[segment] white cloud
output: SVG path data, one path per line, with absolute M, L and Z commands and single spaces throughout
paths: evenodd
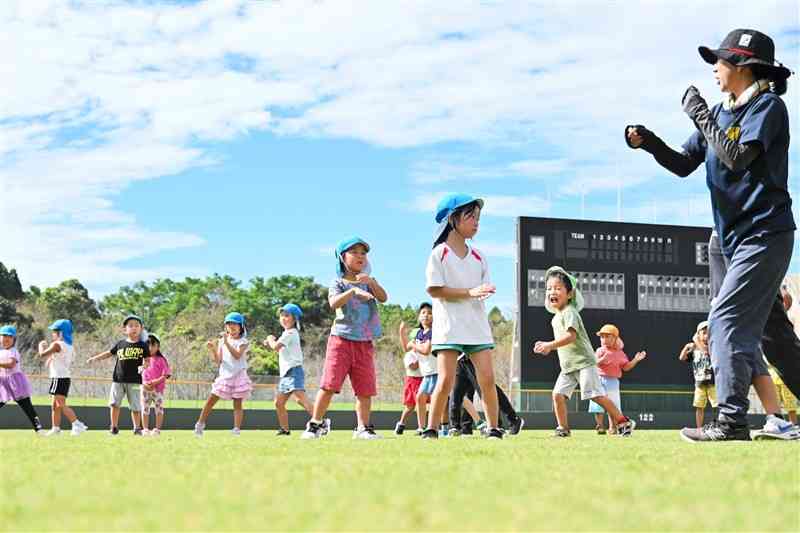
M 729 7 L 726 2 L 681 3 L 585 3 L 539 4 L 460 2 L 283 2 L 212 1 L 186 5 L 144 3 L 0 2 L 0 74 L 5 84 L 0 106 L 0 221 L 4 234 L 14 235 L 3 251 L 3 260 L 19 268 L 32 283 L 43 284 L 77 274 L 91 285 L 159 275 L 170 267 L 140 270 L 125 266 L 127 246 L 98 237 L 97 228 L 109 230 L 109 235 L 143 235 L 163 249 L 202 245 L 202 236 L 164 232 L 115 211 L 115 201 L 137 180 L 159 179 L 216 161 L 207 147 L 258 130 L 313 137 L 347 137 L 386 147 L 419 147 L 454 141 L 526 154 L 512 163 L 465 164 L 438 157 L 442 167 L 420 165 L 413 176 L 422 183 L 558 177 L 556 196 L 598 191 L 620 182 L 628 189 L 663 175 L 647 154 L 630 151 L 621 140 L 625 123 L 645 123 L 675 146 L 692 130 L 678 103 L 685 86 L 694 82 L 712 102 L 718 96 L 708 68 L 696 54 L 697 44 L 716 45 L 731 27 L 758 27 L 776 37 L 779 58 L 797 69 L 797 5 L 790 0 Z M 544 215 L 550 203 L 538 196 L 487 195 L 486 216 Z M 786 100 L 797 122 L 798 84 L 794 83 Z M 60 244 L 47 237 L 57 227 Z M 136 257 L 150 253 L 145 245 Z
M 490 258 L 496 258 L 515 259 L 517 256 L 517 245 L 513 242 L 505 242 L 483 241 L 477 238 L 474 243 L 476 248 L 485 253 Z

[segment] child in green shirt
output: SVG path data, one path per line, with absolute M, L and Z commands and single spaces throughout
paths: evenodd
M 611 418 L 617 421 L 619 436 L 630 436 L 636 424 L 624 416 L 607 396 L 601 382 L 593 349 L 579 313 L 583 306 L 583 299 L 574 277 L 569 274 L 561 267 L 553 266 L 546 273 L 546 289 L 545 306 L 548 311 L 554 314 L 552 325 L 555 339 L 551 341 L 537 341 L 534 346 L 534 354 L 548 355 L 553 349 L 557 350 L 561 369 L 552 393 L 554 409 L 558 425 L 555 432 L 556 437 L 570 437 L 570 432 L 567 413 L 567 401 L 576 387 L 580 386 L 582 400 L 590 399 L 604 408 Z

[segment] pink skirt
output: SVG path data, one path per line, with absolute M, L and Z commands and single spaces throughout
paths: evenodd
M 5 403 L 29 397 L 31 396 L 31 386 L 25 374 L 21 372 L 15 372 L 9 376 L 0 377 L 0 402 Z
M 252 384 L 246 370 L 241 372 L 230 378 L 219 377 L 213 382 L 211 392 L 213 394 L 224 400 L 241 399 L 245 399 L 249 398 L 252 388 Z

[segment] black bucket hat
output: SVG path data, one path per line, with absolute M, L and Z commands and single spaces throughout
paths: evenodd
M 781 63 L 775 61 L 775 48 L 773 40 L 767 35 L 756 30 L 748 29 L 737 29 L 730 32 L 725 38 L 719 48 L 715 50 L 701 45 L 698 50 L 702 58 L 709 64 L 715 64 L 719 58 L 737 66 L 753 66 L 757 65 L 770 71 L 771 75 L 778 79 L 786 79 L 793 73 Z

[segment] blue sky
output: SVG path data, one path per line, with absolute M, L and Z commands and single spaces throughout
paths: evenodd
M 0 223 L 4 238 L 0 260 L 18 269 L 25 285 L 49 286 L 77 276 L 96 297 L 138 280 L 226 273 L 241 279 L 290 273 L 313 276 L 325 284 L 332 276 L 331 248 L 341 237 L 358 232 L 373 244 L 374 271 L 396 303 L 415 303 L 424 298 L 424 268 L 433 228 L 432 207 L 444 193 L 461 191 L 483 196 L 487 202 L 476 245 L 487 254 L 498 289 L 494 303 L 509 311 L 514 303 L 514 217 L 522 215 L 617 220 L 617 191 L 622 191 L 622 221 L 710 225 L 708 197 L 702 169 L 684 181 L 671 176 L 644 153 L 629 150 L 621 139 L 624 124 L 644 123 L 677 148 L 693 130 L 678 103 L 687 85 L 695 84 L 710 103 L 720 99 L 710 70 L 695 51 L 700 44 L 716 46 L 732 27 L 755 27 L 775 37 L 778 60 L 800 70 L 800 8 L 792 1 L 770 1 L 730 10 L 725 2 L 562 2 L 491 3 L 479 2 L 241 2 L 157 3 L 19 1 L 0 4 L 1 71 L 5 84 L 0 106 Z M 796 75 L 785 98 L 793 129 L 800 126 Z M 790 184 L 796 197 L 800 154 L 795 141 L 790 150 Z

